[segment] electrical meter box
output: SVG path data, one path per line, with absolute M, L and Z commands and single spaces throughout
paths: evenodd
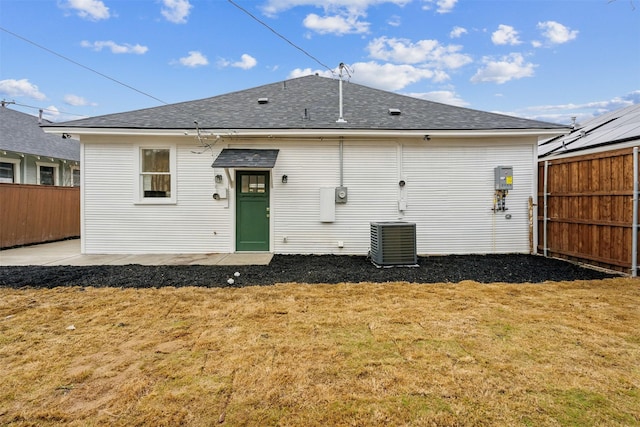
M 495 190 L 513 190 L 513 166 L 498 166 L 494 168 L 495 176 Z
M 347 203 L 348 195 L 348 191 L 347 187 L 342 186 L 340 187 L 336 187 L 335 190 L 335 203 L 338 204 L 343 204 Z

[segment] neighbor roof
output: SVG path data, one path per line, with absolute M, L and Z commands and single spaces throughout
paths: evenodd
M 594 148 L 615 145 L 640 139 L 640 103 L 605 114 L 596 117 L 574 128 L 571 133 L 541 142 L 538 149 L 539 157 L 543 157 L 581 151 Z
M 38 118 L 28 114 L 16 111 L 6 107 L 0 107 L 0 150 L 10 151 L 25 154 L 37 155 L 58 159 L 80 161 L 80 148 L 79 141 L 74 139 L 63 139 L 58 135 L 46 134 L 40 127 Z
M 372 88 L 348 82 L 343 82 L 343 117 L 346 122 L 338 123 L 339 113 L 339 80 L 311 75 L 199 100 L 48 125 L 48 127 L 126 129 L 196 129 L 195 121 L 200 129 L 273 130 L 296 129 L 407 130 L 460 130 L 561 129 L 566 127 L 560 125 L 458 107 L 424 100 Z

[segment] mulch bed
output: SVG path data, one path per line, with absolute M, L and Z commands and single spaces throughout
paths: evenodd
M 471 280 L 483 283 L 503 282 L 512 283 L 538 283 L 548 281 L 567 281 L 600 279 L 618 276 L 560 260 L 531 255 L 509 254 L 505 255 L 459 255 L 418 257 L 418 267 L 404 267 L 378 268 L 363 256 L 310 255 L 275 255 L 269 266 L 147 266 L 137 265 L 115 266 L 16 266 L 0 267 L 0 287 L 19 288 L 23 287 L 50 288 L 62 286 L 143 288 L 168 286 L 237 287 L 296 282 L 310 284 L 351 282 L 355 283 L 368 282 L 456 283 L 465 280 Z

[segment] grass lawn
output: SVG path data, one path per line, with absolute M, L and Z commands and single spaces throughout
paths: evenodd
M 640 279 L 620 278 L 604 280 L 534 284 L 408 284 L 404 283 L 317 285 L 288 284 L 234 289 L 182 288 L 135 289 L 55 288 L 50 290 L 0 289 L 0 426 L 106 425 L 344 426 L 410 425 L 459 426 L 640 426 Z

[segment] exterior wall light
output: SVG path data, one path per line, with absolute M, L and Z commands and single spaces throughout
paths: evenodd
M 286 175 L 282 175 L 282 183 L 287 183 L 288 181 L 288 176 Z
M 215 182 L 218 183 L 222 183 L 222 175 L 218 174 L 215 177 Z

